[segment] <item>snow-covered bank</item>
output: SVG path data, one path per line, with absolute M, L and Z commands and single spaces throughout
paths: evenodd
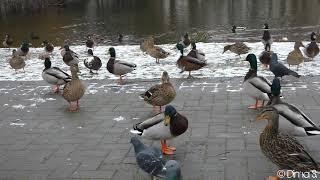
M 125 78 L 132 79 L 148 79 L 159 78 L 164 70 L 168 71 L 171 78 L 183 78 L 187 77 L 187 72 L 180 74 L 181 70 L 176 67 L 176 62 L 180 55 L 178 51 L 174 48 L 175 44 L 165 44 L 160 46 L 171 53 L 168 58 L 160 60 L 160 64 L 155 64 L 155 59 L 147 55 L 143 54 L 138 45 L 122 46 L 115 46 L 117 57 L 116 59 L 135 63 L 138 66 L 136 70 L 131 73 L 127 74 Z M 204 77 L 208 78 L 221 77 L 235 77 L 244 76 L 249 67 L 248 62 L 243 61 L 247 55 L 242 55 L 240 60 L 238 56 L 228 51 L 222 55 L 224 45 L 232 43 L 198 43 L 197 48 L 205 52 L 208 64 L 209 65 L 198 71 L 192 72 L 193 75 L 199 78 Z M 42 80 L 41 74 L 43 69 L 44 69 L 43 60 L 38 59 L 39 54 L 43 51 L 43 48 L 30 48 L 29 56 L 26 62 L 25 73 L 21 70 L 17 73 L 12 69 L 10 67 L 7 61 L 11 54 L 11 50 L 1 48 L 0 51 L 0 81 L 37 81 Z M 109 57 L 107 53 L 110 46 L 97 46 L 94 50 L 94 54 L 102 59 L 103 66 L 99 71 L 99 75 L 91 75 L 88 69 L 85 68 L 83 62 L 80 62 L 80 79 L 114 79 L 118 78 L 107 71 L 106 67 Z M 287 65 L 285 61 L 288 53 L 293 50 L 294 42 L 277 42 L 273 44 L 271 49 L 278 54 L 280 61 Z M 298 73 L 302 75 L 320 75 L 320 64 L 319 57 L 316 57 L 313 62 L 305 62 L 299 69 Z M 52 65 L 62 68 L 64 70 L 69 72 L 69 68 L 63 63 L 60 53 L 59 47 L 55 47 L 52 60 Z M 256 42 L 254 43 L 245 43 L 253 49 L 249 52 L 255 54 L 258 56 L 264 49 L 262 42 Z M 85 46 L 71 46 L 70 48 L 79 54 L 82 61 L 88 58 Z M 265 76 L 272 76 L 271 72 L 267 70 L 261 70 L 261 66 L 259 65 L 259 74 Z M 304 42 L 305 46 L 308 42 Z

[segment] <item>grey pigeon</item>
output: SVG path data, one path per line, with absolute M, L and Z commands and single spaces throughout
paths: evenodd
M 278 62 L 278 57 L 276 53 L 272 53 L 270 65 L 270 71 L 272 71 L 276 78 L 277 77 L 281 77 L 281 78 L 286 75 L 291 75 L 298 78 L 301 76 L 296 72 L 289 69 L 281 63 Z
M 166 161 L 163 157 L 161 152 L 160 149 L 153 147 L 148 147 L 144 145 L 138 137 L 132 137 L 130 142 L 133 144 L 137 163 L 140 168 L 147 173 L 154 177 L 154 176 L 158 177 L 163 178 L 166 180 L 181 180 L 181 175 L 180 166 L 178 162 L 174 160 L 172 160 Z

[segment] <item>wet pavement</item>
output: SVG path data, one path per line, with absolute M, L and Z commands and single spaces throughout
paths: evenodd
M 84 81 L 87 86 L 86 93 L 80 102 L 80 112 L 71 113 L 66 111 L 68 104 L 61 96 L 51 93 L 51 87 L 43 81 L 27 82 L 2 81 L 0 91 L 0 179 L 116 179 L 151 179 L 148 175 L 138 169 L 135 160 L 133 148 L 129 142 L 131 135 L 129 131 L 134 123 L 140 122 L 152 115 L 152 107 L 139 98 L 139 94 L 161 80 L 147 81 L 130 79 L 125 86 L 117 86 L 113 80 L 98 80 Z M 264 157 L 260 150 L 258 140 L 260 132 L 264 129 L 265 122 L 253 122 L 257 112 L 246 107 L 254 101 L 241 92 L 242 78 L 217 78 L 213 79 L 172 79 L 178 95 L 171 104 L 176 107 L 178 111 L 189 119 L 189 128 L 186 133 L 168 142 L 178 148 L 175 155 L 166 157 L 180 162 L 184 179 L 197 180 L 221 180 L 225 179 L 238 180 L 257 180 L 276 173 L 277 169 L 273 164 Z M 320 107 L 320 78 L 316 77 L 303 77 L 299 79 L 289 78 L 284 78 L 283 89 L 284 100 L 295 104 L 310 116 L 316 124 L 320 122 Z M 320 152 L 319 137 L 298 138 L 306 145 L 315 159 L 320 160 Z M 142 140 L 147 144 L 159 147 L 160 143 Z

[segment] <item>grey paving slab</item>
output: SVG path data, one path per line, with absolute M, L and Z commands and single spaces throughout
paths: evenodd
M 159 80 L 137 80 L 124 86 L 119 86 L 108 80 L 85 81 L 87 88 L 85 96 L 80 100 L 80 112 L 70 113 L 66 111 L 68 104 L 61 96 L 50 92 L 50 86 L 42 82 L 0 82 L 5 87 L 5 91 L 0 91 L 0 179 L 133 179 L 141 180 L 151 178 L 136 166 L 133 148 L 129 142 L 131 136 L 129 132 L 133 124 L 141 121 L 153 115 L 152 106 L 145 103 L 137 96 L 146 89 Z M 258 111 L 248 110 L 247 106 L 254 102 L 241 91 L 242 78 L 217 78 L 213 79 L 172 79 L 173 83 L 178 94 L 172 104 L 189 119 L 189 128 L 185 134 L 168 142 L 178 148 L 175 155 L 164 157 L 168 159 L 174 159 L 180 162 L 184 179 L 197 180 L 234 180 L 261 179 L 276 172 L 277 168 L 262 155 L 258 142 L 259 134 L 265 126 L 265 122 L 252 122 Z M 320 95 L 319 91 L 320 87 L 319 76 L 306 78 L 283 83 L 284 100 L 295 104 L 303 110 L 313 119 L 315 123 L 320 123 Z M 298 138 L 302 142 L 316 159 L 320 159 L 318 136 L 309 138 Z M 160 146 L 159 142 L 155 141 L 143 140 L 147 145 Z

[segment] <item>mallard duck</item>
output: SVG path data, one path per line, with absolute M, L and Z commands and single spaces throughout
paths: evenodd
M 119 84 L 123 84 L 122 77 L 124 75 L 133 71 L 137 67 L 135 64 L 126 62 L 124 61 L 115 60 L 116 56 L 116 53 L 114 48 L 112 46 L 109 50 L 110 58 L 107 64 L 107 70 L 111 73 L 115 75 L 119 75 L 120 76 L 119 80 Z
M 54 45 L 53 44 L 48 42 L 47 40 L 44 40 L 42 44 L 44 47 L 45 52 L 50 53 L 52 53 L 54 49 Z
M 319 54 L 319 48 L 316 42 L 316 38 L 317 38 L 315 33 L 313 31 L 311 34 L 311 42 L 305 47 L 304 52 L 307 56 L 313 60 L 313 58 Z
M 89 48 L 88 53 L 92 58 L 91 60 L 87 60 L 89 59 L 84 60 L 84 64 L 89 70 L 90 68 L 90 73 L 93 73 L 92 70 L 96 70 L 96 74 L 97 72 L 101 67 L 102 65 L 102 63 L 99 57 L 93 55 L 93 52 L 91 48 L 90 50 Z
M 273 40 L 271 36 L 269 31 L 269 27 L 267 23 L 264 24 L 264 29 L 265 29 L 263 33 L 262 40 L 262 42 L 264 45 L 269 44 L 271 45 L 273 42 Z
M 68 45 L 65 45 L 64 48 L 65 51 L 63 55 L 63 60 L 66 65 L 71 66 L 71 64 L 78 64 L 79 62 L 79 60 L 78 55 L 71 50 L 70 49 Z
M 180 180 L 181 176 L 181 172 L 179 163 L 177 161 L 173 160 L 165 160 L 160 150 L 160 149 L 153 147 L 148 147 L 142 143 L 140 139 L 137 137 L 132 137 L 130 142 L 131 142 L 134 148 L 135 153 L 136 161 L 138 165 L 142 170 L 151 175 L 154 180 L 154 176 L 164 178 L 168 180 Z
M 300 76 L 302 76 L 297 73 L 289 69 L 284 65 L 283 64 L 278 62 L 278 57 L 276 53 L 272 53 L 271 58 L 271 60 L 269 66 L 270 71 L 276 76 L 274 77 L 280 77 L 282 78 L 284 76 L 289 75 L 299 78 Z
M 304 47 L 304 46 L 301 41 L 299 42 L 295 42 L 294 46 L 294 50 L 289 53 L 287 57 L 287 63 L 289 64 L 289 68 L 291 65 L 297 65 L 297 71 L 298 69 L 300 64 L 303 63 L 304 59 L 303 55 L 300 49 L 298 48 L 300 47 Z
M 147 42 L 146 50 L 147 54 L 148 54 L 152 57 L 156 59 L 156 63 L 160 63 L 159 59 L 164 59 L 168 57 L 169 53 L 165 51 L 165 50 L 160 47 L 154 45 L 154 40 L 151 36 L 152 39 L 149 40 L 149 43 Z
M 189 56 L 195 58 L 199 60 L 205 61 L 205 54 L 199 50 L 197 50 L 195 42 L 192 42 L 191 45 L 192 49 L 191 50 L 188 54 L 187 56 Z
M 140 123 L 134 125 L 133 128 L 136 131 L 132 131 L 130 132 L 135 133 L 147 139 L 156 140 L 161 140 L 161 149 L 163 154 L 173 154 L 176 148 L 168 146 L 166 142 L 166 140 L 171 139 L 180 135 L 184 133 L 188 128 L 188 119 L 184 116 L 177 112 L 177 111 L 173 106 L 169 105 L 165 108 L 164 114 L 164 118 L 162 114 L 159 114 L 155 116 Z
M 255 55 L 254 54 L 250 54 L 246 57 L 245 61 L 249 61 L 250 65 L 250 68 L 246 75 L 244 79 L 243 86 L 243 91 L 249 96 L 255 99 L 256 103 L 255 104 L 248 107 L 250 109 L 256 109 L 264 106 L 264 101 L 269 101 L 269 97 L 271 93 L 271 82 L 265 78 L 260 76 L 257 76 L 257 60 Z M 259 100 L 262 100 L 262 103 L 259 103 Z
M 181 54 L 181 55 L 177 61 L 177 66 L 182 70 L 181 73 L 185 71 L 189 71 L 189 75 L 188 78 L 191 78 L 191 71 L 193 71 L 198 70 L 207 65 L 206 61 L 201 60 L 194 58 L 190 56 L 184 56 L 183 53 L 183 46 L 180 44 L 178 44 L 177 47 L 179 50 Z
M 71 81 L 71 76 L 57 67 L 51 67 L 51 63 L 50 58 L 46 58 L 44 64 L 45 68 L 42 73 L 42 77 L 46 82 L 50 84 L 55 85 L 54 89 L 53 87 L 54 93 L 59 93 L 59 86 L 67 83 Z
M 70 82 L 66 83 L 64 87 L 62 96 L 63 96 L 65 100 L 66 100 L 70 103 L 69 110 L 70 111 L 72 112 L 78 110 L 79 108 L 79 101 L 84 94 L 85 92 L 85 87 L 79 78 L 77 73 L 79 72 L 78 64 L 72 64 L 70 65 L 70 69 L 72 76 L 72 78 Z
M 245 31 L 246 29 L 246 27 L 238 27 L 234 25 L 232 27 L 232 33 L 236 33 L 236 31 Z
M 89 48 L 93 48 L 95 43 L 94 42 L 92 39 L 91 35 L 88 35 L 87 38 L 86 43 L 86 47 Z
M 153 105 L 153 109 L 155 112 L 155 106 L 160 106 L 160 113 L 161 111 L 161 106 L 163 106 L 169 104 L 175 98 L 176 94 L 175 90 L 173 86 L 170 82 L 169 76 L 167 72 L 165 71 L 164 71 L 161 78 L 162 84 L 155 85 L 153 86 L 148 90 L 144 93 L 140 95 L 144 100 L 146 102 L 152 105 Z
M 265 67 L 266 69 L 270 63 L 271 59 L 271 54 L 274 52 L 270 51 L 271 46 L 268 42 L 265 46 L 265 50 L 260 54 L 259 59 L 262 65 L 263 64 Z
M 150 36 L 145 39 L 143 41 L 140 45 L 140 48 L 142 52 L 147 52 L 147 50 L 149 47 L 153 47 L 154 45 L 154 40 L 152 36 Z
M 29 46 L 30 44 L 26 42 L 23 42 L 21 45 L 21 47 L 17 49 L 16 54 L 20 56 L 27 56 L 27 55 L 29 51 Z
M 5 38 L 3 42 L 3 47 L 6 48 L 11 48 L 9 47 L 13 44 L 13 40 L 8 33 L 7 35 L 6 33 Z
M 272 91 L 272 95 L 268 104 L 270 106 L 274 107 L 282 117 L 286 118 L 286 120 L 282 118 L 281 118 L 279 122 L 279 126 L 280 130 L 292 135 L 299 136 L 306 136 L 319 135 L 320 133 L 320 129 L 305 113 L 295 106 L 291 104 L 284 102 L 280 99 L 280 93 L 281 89 L 280 80 L 277 78 L 275 78 L 272 83 L 271 90 Z
M 122 43 L 123 39 L 123 35 L 120 33 L 118 33 L 118 42 L 121 43 Z
M 181 36 L 181 41 L 177 43 L 180 44 L 184 47 L 182 48 L 187 48 L 191 43 L 191 41 L 188 34 L 187 32 L 182 38 Z
M 24 58 L 20 57 L 17 53 L 16 50 L 13 50 L 12 52 L 12 56 L 9 60 L 9 63 L 12 68 L 15 69 L 16 72 L 18 69 L 23 69 L 23 71 L 26 64 Z
M 237 42 L 234 44 L 228 45 L 227 44 L 224 48 L 223 54 L 224 53 L 229 50 L 234 53 L 236 54 L 240 57 L 241 54 L 246 54 L 248 53 L 250 49 L 247 45 L 242 42 Z
M 320 170 L 318 162 L 316 162 L 306 150 L 298 141 L 298 140 L 291 136 L 283 133 L 279 132 L 279 115 L 276 109 L 272 107 L 268 107 L 261 112 L 256 118 L 258 120 L 268 120 L 268 123 L 263 131 L 260 135 L 260 140 L 259 138 L 260 146 L 261 150 L 265 156 L 269 159 L 281 169 L 285 169 L 290 170 L 297 172 L 309 172 L 314 170 L 318 171 Z M 279 177 L 274 176 L 270 177 L 270 179 Z

